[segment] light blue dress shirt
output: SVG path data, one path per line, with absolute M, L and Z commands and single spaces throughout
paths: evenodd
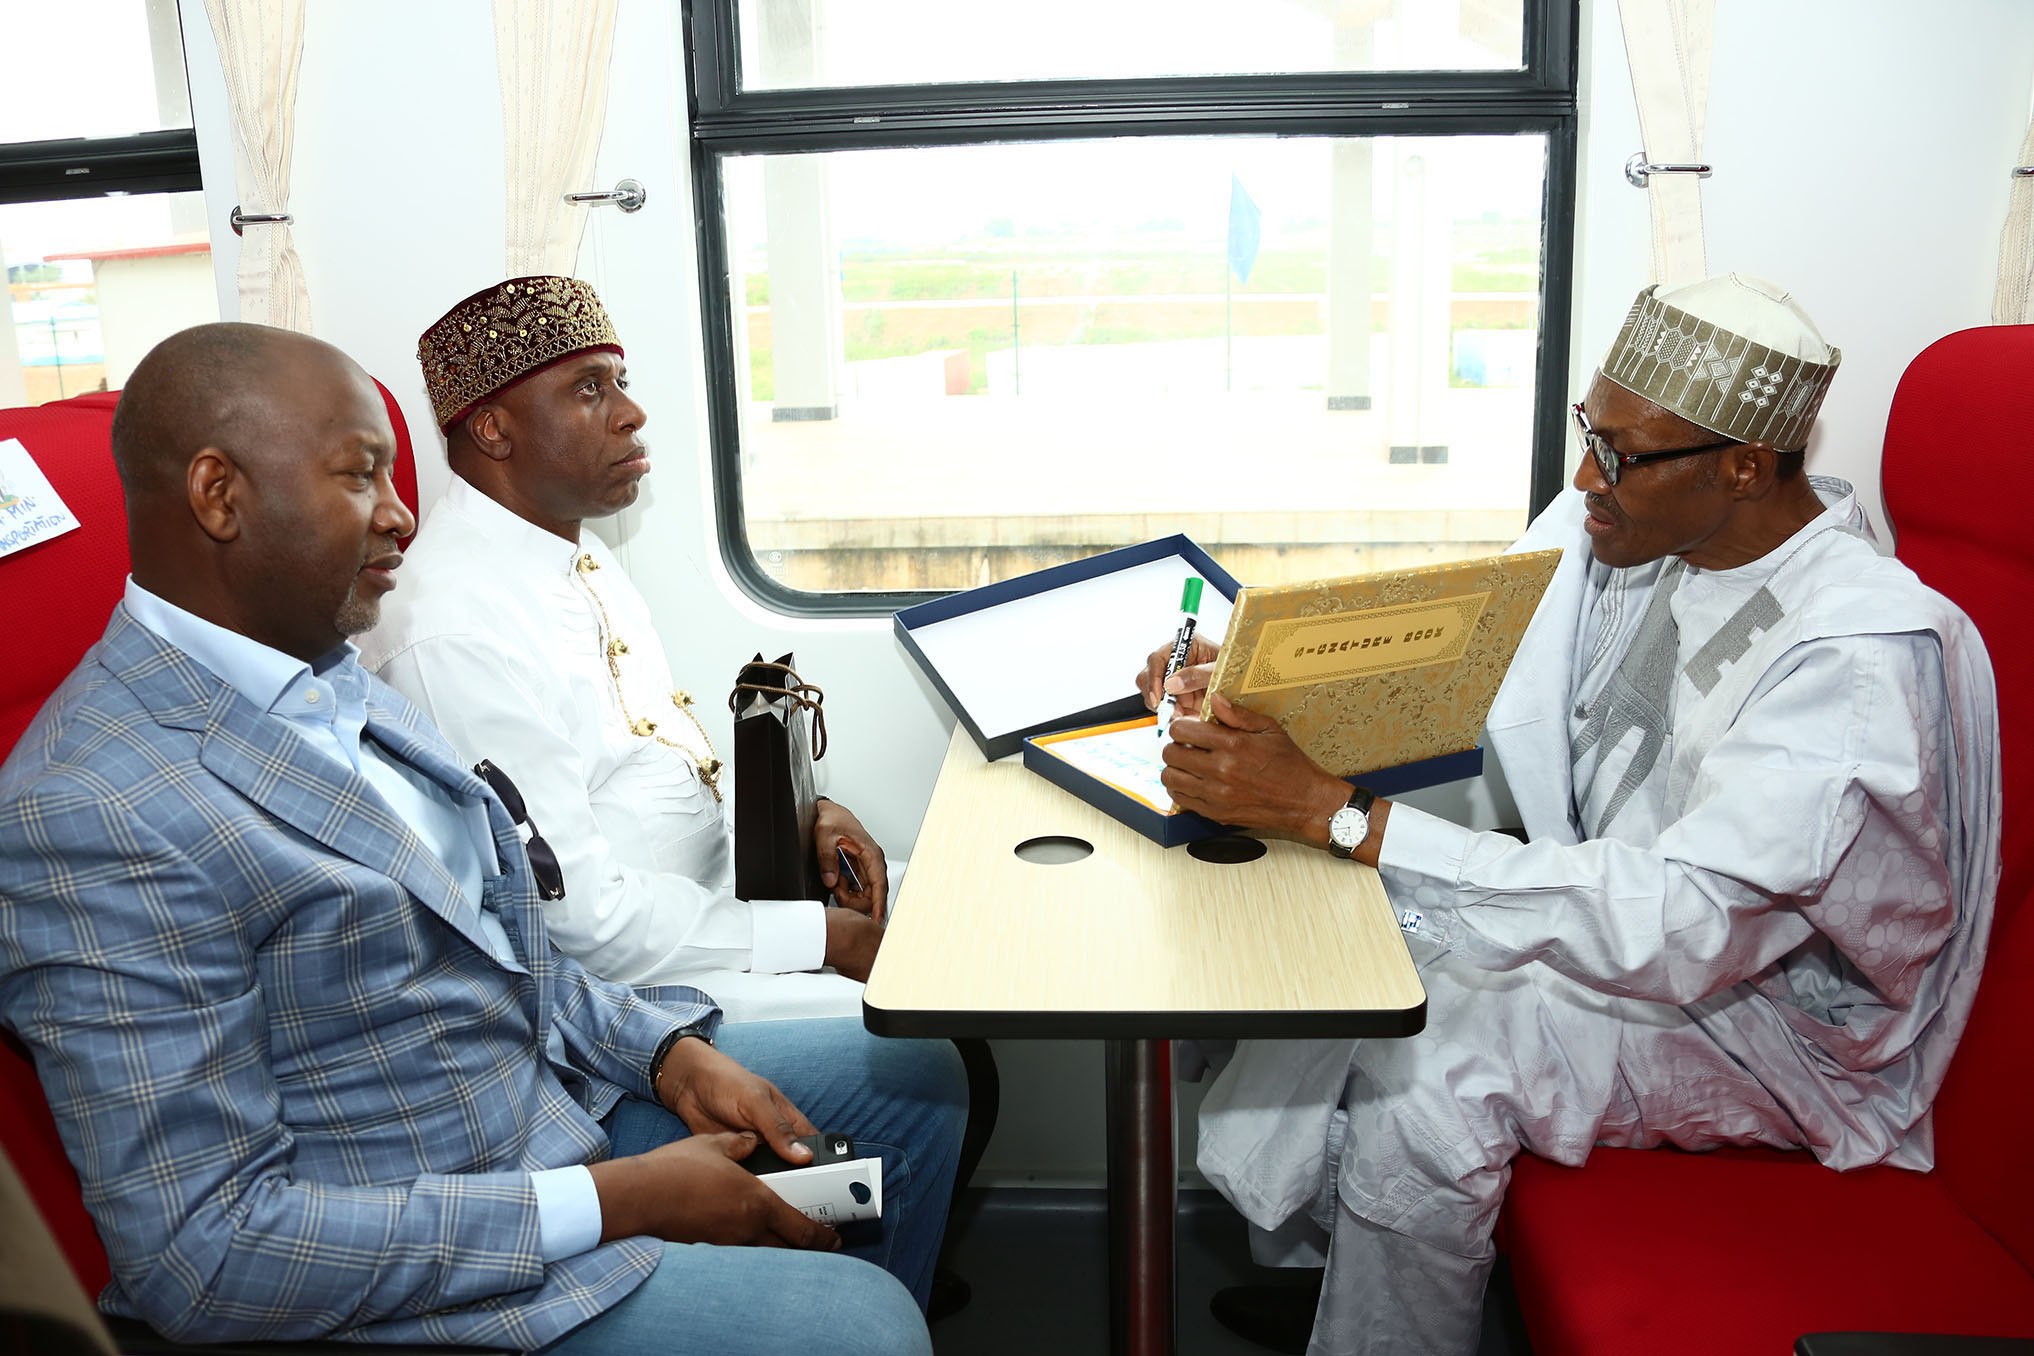
M 494 848 L 484 806 L 478 801 L 460 803 L 444 788 L 361 737 L 366 721 L 367 677 L 348 642 L 311 665 L 180 609 L 128 578 L 123 601 L 135 620 L 191 657 L 263 711 L 289 722 L 313 747 L 363 776 L 451 873 L 497 959 L 521 968 L 498 917 L 480 905 L 484 864 Z M 541 1251 L 547 1263 L 590 1250 L 600 1242 L 601 1218 L 598 1197 L 589 1171 L 581 1165 L 530 1173 L 539 1213 Z M 552 1060 L 563 1060 L 562 1038 L 554 1026 L 550 1034 Z

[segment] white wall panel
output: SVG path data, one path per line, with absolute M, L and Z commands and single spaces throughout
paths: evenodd
M 2034 89 L 2034 7 L 2021 0 L 1952 0 L 1926 7 L 1903 0 L 1728 1 L 1718 6 L 1705 155 L 1716 171 L 1703 190 L 1709 269 L 1761 275 L 1790 288 L 1844 358 L 1811 443 L 1809 468 L 1853 481 L 1882 534 L 1878 465 L 1891 393 L 1909 361 L 1934 339 L 1988 321 L 2008 188 Z M 1579 399 L 1650 266 L 1645 194 L 1625 184 L 1621 166 L 1641 145 L 1614 0 L 1584 0 L 1584 99 L 1572 388 Z

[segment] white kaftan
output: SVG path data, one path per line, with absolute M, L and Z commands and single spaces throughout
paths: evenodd
M 1767 557 L 1732 571 L 1701 571 L 1674 559 L 1618 571 L 1594 562 L 1582 529 L 1582 495 L 1570 492 L 1544 512 L 1514 549 L 1568 548 L 1485 725 L 1531 839 L 1468 830 L 1394 804 L 1380 866 L 1429 994 L 1427 1029 L 1406 1041 L 1243 1042 L 1204 1104 L 1199 1165 L 1257 1227 L 1277 1231 L 1289 1261 L 1333 1237 L 1313 1352 L 1473 1352 L 1495 1218 L 1518 1149 L 1575 1165 L 1596 1145 L 1710 1147 L 1726 1143 L 1805 1147 L 1833 1167 L 1932 1164 L 1929 1110 L 1975 995 L 1997 882 L 1999 794 L 1994 686 L 1981 640 L 1962 613 L 1872 547 L 1848 485 L 1817 479 L 1827 510 Z
M 361 640 L 362 662 L 425 711 L 467 760 L 491 759 L 517 783 L 535 823 L 560 858 L 567 893 L 546 906 L 551 939 L 598 975 L 637 986 L 684 982 L 711 994 L 732 1021 L 860 1015 L 861 984 L 825 970 L 823 908 L 812 901 L 741 901 L 732 895 L 732 829 L 727 809 L 697 775 L 706 737 L 671 705 L 676 684 L 646 604 L 608 550 L 589 531 L 577 545 L 536 527 L 456 477 L 407 552 L 377 627 Z M 668 743 L 632 732 L 631 720 L 647 717 Z M 607 655 L 614 640 L 621 640 L 619 689 Z M 719 790 L 731 800 L 732 775 L 722 770 Z

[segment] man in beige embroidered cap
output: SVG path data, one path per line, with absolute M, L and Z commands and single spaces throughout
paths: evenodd
M 1975 631 L 1956 608 L 1873 548 L 1850 486 L 1803 473 L 1803 448 L 1840 357 L 1784 290 L 1730 274 L 1670 292 L 1643 291 L 1573 418 L 1581 452 L 1573 489 L 1540 515 L 1516 549 L 1567 548 L 1489 716 L 1484 737 L 1519 805 L 1528 841 L 1468 829 L 1353 788 L 1311 763 L 1269 719 L 1213 697 L 1219 722 L 1176 720 L 1165 781 L 1178 804 L 1220 820 L 1293 836 L 1380 870 L 1429 993 L 1426 1031 L 1403 1042 L 1244 1042 L 1211 1089 L 1202 1113 L 1199 1165 L 1251 1221 L 1262 1260 L 1328 1267 L 1319 1296 L 1296 1307 L 1262 1291 L 1223 1292 L 1216 1313 L 1260 1340 L 1314 1353 L 1473 1353 L 1508 1165 L 1521 1150 L 1577 1164 L 1596 1146 L 1759 1144 L 1803 1148 L 1834 1168 L 1931 1166 L 1930 1108 L 1977 983 L 1997 874 L 1996 720 L 1990 667 Z M 1184 675 L 1181 710 L 1199 710 L 1205 669 Z M 1155 701 L 1163 669 L 1149 666 L 1140 681 Z

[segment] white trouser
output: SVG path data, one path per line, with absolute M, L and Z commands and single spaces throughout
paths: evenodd
M 1788 1144 L 1791 1123 L 1767 1092 L 1678 1008 L 1604 996 L 1537 964 L 1495 973 L 1415 944 L 1428 999 L 1428 1027 L 1404 1040 L 1242 1042 L 1204 1102 L 1199 1167 L 1265 1235 L 1252 1242 L 1260 1261 L 1315 1266 L 1325 1250 L 1328 1270 L 1311 1350 L 1317 1356 L 1377 1353 L 1473 1356 L 1493 1250 L 1491 1237 L 1515 1155 L 1524 1149 L 1561 1163 L 1580 1164 L 1594 1144 L 1707 1146 L 1725 1142 Z

